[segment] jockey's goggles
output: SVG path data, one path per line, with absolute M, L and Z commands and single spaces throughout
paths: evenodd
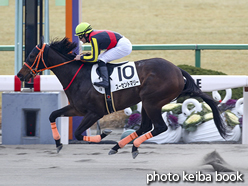
M 82 39 L 84 36 L 85 35 L 78 35 L 79 39 Z

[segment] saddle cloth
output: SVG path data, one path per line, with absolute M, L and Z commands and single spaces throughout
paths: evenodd
M 140 82 L 134 62 L 124 62 L 116 64 L 108 63 L 107 62 L 107 66 L 110 78 L 110 91 L 113 92 L 129 88 L 137 86 L 141 85 L 140 84 Z M 102 80 L 99 74 L 98 69 L 98 65 L 97 63 L 93 65 L 91 71 L 91 78 L 92 84 L 95 82 L 99 82 Z M 102 87 L 98 87 L 94 85 L 93 86 L 99 93 L 104 94 L 105 94 L 105 89 Z

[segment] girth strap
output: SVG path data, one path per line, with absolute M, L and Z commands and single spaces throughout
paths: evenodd
M 108 114 L 115 112 L 116 112 L 116 110 L 114 104 L 113 97 L 112 93 L 110 89 L 110 79 L 109 81 L 109 87 L 105 88 L 105 101 L 106 107 Z

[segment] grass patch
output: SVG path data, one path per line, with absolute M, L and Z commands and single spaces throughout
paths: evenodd
M 247 12 L 248 8 L 248 4 L 246 0 L 185 0 L 127 0 L 123 1 L 111 0 L 106 1 L 102 0 L 92 0 L 90 1 L 82 1 L 82 16 L 83 20 L 89 22 L 94 29 L 109 29 L 120 33 L 127 37 L 134 44 L 247 44 L 248 30 L 248 16 Z M 201 64 L 202 68 L 210 69 L 219 71 L 229 75 L 247 75 L 247 61 L 248 51 L 245 50 L 215 51 L 206 50 L 201 52 Z M 148 58 L 159 57 L 167 59 L 177 65 L 194 65 L 195 56 L 194 51 L 134 51 L 128 56 L 119 61 L 127 60 L 132 61 Z M 0 45 L 15 45 L 15 0 L 9 0 L 9 6 L 0 6 L 1 25 L 0 34 L 1 36 Z M 65 35 L 65 6 L 55 6 L 55 0 L 49 0 L 50 30 L 50 38 L 63 38 Z M 14 75 L 14 52 L 0 52 L 0 75 Z

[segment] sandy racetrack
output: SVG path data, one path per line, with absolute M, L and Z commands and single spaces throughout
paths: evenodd
M 227 183 L 223 182 L 216 182 L 215 177 L 215 171 L 211 165 L 201 165 L 205 155 L 216 150 L 229 165 L 233 167 L 234 172 L 228 172 L 228 174 L 242 174 L 242 179 L 246 181 L 242 182 L 235 182 L 236 185 L 246 185 L 248 173 L 248 160 L 247 162 L 248 150 L 247 145 L 235 144 L 165 144 L 161 145 L 153 144 L 142 144 L 139 149 L 140 153 L 136 159 L 132 159 L 130 144 L 119 150 L 118 154 L 110 156 L 108 154 L 109 150 L 113 147 L 113 144 L 71 144 L 65 146 L 58 155 L 56 152 L 55 145 L 0 145 L 0 185 L 66 185 L 85 185 L 89 186 L 100 185 L 133 185 L 138 186 L 147 184 L 147 176 L 152 176 L 155 172 L 162 177 L 163 181 L 168 173 L 176 174 L 181 178 L 177 183 L 170 181 L 164 182 L 160 180 L 152 183 L 149 185 L 161 185 L 168 184 L 185 185 L 193 183 L 186 177 L 183 178 L 183 173 L 192 174 L 196 175 L 200 173 L 205 175 L 212 174 L 212 182 L 200 181 L 194 183 L 199 185 L 203 183 L 213 185 L 223 185 Z M 111 140 L 116 137 L 111 135 L 106 138 Z M 227 174 L 222 171 L 222 175 Z M 233 184 L 234 182 L 229 182 L 229 184 Z

